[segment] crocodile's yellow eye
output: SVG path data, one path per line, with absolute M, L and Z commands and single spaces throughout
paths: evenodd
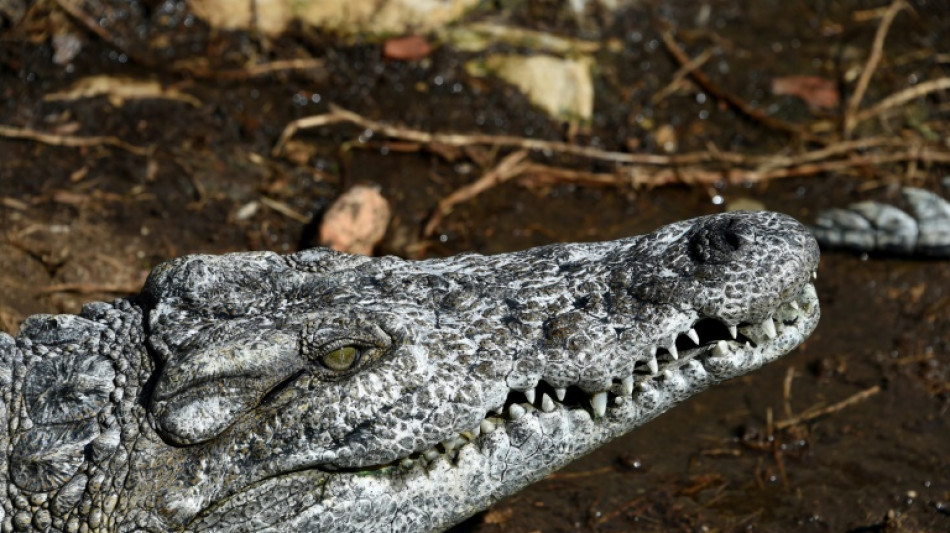
M 334 371 L 342 372 L 352 369 L 358 363 L 360 356 L 360 349 L 354 346 L 343 346 L 327 353 L 320 358 L 320 362 L 327 368 Z

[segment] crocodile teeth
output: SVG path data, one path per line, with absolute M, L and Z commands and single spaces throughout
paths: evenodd
M 555 395 L 558 401 L 559 401 L 563 402 L 566 394 L 566 388 L 555 388 Z
M 793 300 L 789 303 L 789 304 L 791 308 L 797 311 L 801 308 L 800 307 L 797 301 Z
M 688 338 L 690 338 L 693 342 L 693 343 L 698 345 L 700 343 L 700 339 L 698 334 L 695 329 L 696 328 L 691 328 L 686 334 Z
M 479 430 L 483 434 L 489 434 L 495 431 L 495 424 L 487 419 L 483 419 L 480 424 Z
M 552 399 L 547 394 L 543 394 L 542 396 L 541 409 L 544 413 L 549 413 L 555 410 L 555 405 Z
M 524 390 L 524 395 L 526 398 L 528 403 L 533 404 L 535 403 L 536 397 L 536 388 L 532 388 L 525 391 Z
M 408 458 L 405 458 L 400 461 L 400 465 L 405 468 L 409 469 L 410 468 L 414 465 L 414 461 L 413 460 Z
M 667 348 L 671 356 L 674 360 L 678 360 L 679 356 L 678 351 L 675 345 L 675 339 L 673 344 L 672 344 Z
M 622 390 L 624 396 L 629 396 L 633 393 L 634 383 L 634 378 L 632 374 L 624 377 L 621 382 Z
M 655 352 L 650 354 L 647 360 L 647 364 L 652 376 L 658 374 L 659 368 L 658 363 L 655 355 Z
M 456 445 L 457 442 L 455 438 L 451 438 L 444 441 L 442 442 L 442 446 L 447 452 L 452 450 L 455 449 Z
M 736 339 L 738 334 L 737 325 L 729 325 L 728 328 L 730 334 L 733 339 Z
M 767 318 L 760 324 L 767 338 L 771 339 L 777 336 L 777 334 L 773 320 L 771 318 Z
M 726 341 L 720 340 L 714 345 L 712 352 L 714 356 L 723 356 L 731 353 L 731 350 L 729 346 Z
M 423 455 L 426 460 L 430 462 L 435 460 L 435 459 L 439 457 L 439 452 L 433 449 L 428 449 L 430 450 L 425 451 Z
M 526 412 L 525 408 L 518 404 L 512 404 L 509 409 L 509 418 L 512 420 L 517 420 L 521 418 Z
M 466 431 L 461 434 L 466 440 L 472 441 L 480 435 L 481 431 L 480 426 L 476 426 L 474 429 Z
M 817 271 L 813 271 L 812 274 L 812 279 L 817 279 Z
M 602 417 L 605 415 L 607 403 L 607 392 L 600 392 L 595 394 L 591 398 L 591 405 L 593 409 L 595 417 Z

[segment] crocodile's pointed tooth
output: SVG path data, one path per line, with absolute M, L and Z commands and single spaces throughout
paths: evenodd
M 658 364 L 655 353 L 650 354 L 647 360 L 647 364 L 652 376 L 658 374 L 659 368 Z
M 674 344 L 669 345 L 668 350 L 671 356 L 674 360 L 678 360 L 679 356 L 678 351 L 674 342 Z
M 502 404 L 498 406 L 491 410 L 492 413 L 496 415 L 502 415 L 503 413 L 504 405 Z
M 700 343 L 700 339 L 697 332 L 695 328 L 691 328 L 686 334 L 688 338 L 690 338 L 693 342 L 693 343 L 698 345 Z
M 429 450 L 424 451 L 423 456 L 426 460 L 430 462 L 435 460 L 435 459 L 439 457 L 439 452 L 434 449 L 429 449 Z
M 738 334 L 737 325 L 727 325 L 729 333 L 732 338 L 732 339 L 736 339 Z
M 479 428 L 482 434 L 489 434 L 495 431 L 495 425 L 489 420 L 485 419 L 481 421 Z
M 528 403 L 533 404 L 535 403 L 536 397 L 536 390 L 535 388 L 531 388 L 525 391 L 524 390 L 524 394 Z
M 471 430 L 469 430 L 462 432 L 461 436 L 469 441 L 474 441 L 480 434 L 480 426 L 477 426 Z
M 717 356 L 719 357 L 730 354 L 731 350 L 727 342 L 723 340 L 719 340 L 714 346 L 712 352 L 713 356 Z
M 414 461 L 413 460 L 408 458 L 405 458 L 400 461 L 400 465 L 404 468 L 409 469 L 414 465 Z
M 591 405 L 593 409 L 595 417 L 602 417 L 605 415 L 608 397 L 606 392 L 600 392 L 595 394 L 591 398 Z
M 800 307 L 797 301 L 793 300 L 789 303 L 789 304 L 791 308 L 797 311 L 801 308 Z
M 777 334 L 773 320 L 771 318 L 767 318 L 760 324 L 766 336 L 770 339 L 774 338 Z
M 817 279 L 817 271 L 813 271 L 812 274 L 812 279 Z
M 512 404 L 509 409 L 509 418 L 512 420 L 517 420 L 521 418 L 526 412 L 525 408 L 519 404 Z
M 622 390 L 624 396 L 628 396 L 632 395 L 634 386 L 634 378 L 632 374 L 624 377 L 621 382 Z
M 555 410 L 555 405 L 552 399 L 547 394 L 542 394 L 541 409 L 544 413 L 549 413 Z
M 558 401 L 559 401 L 563 402 L 566 394 L 566 388 L 555 388 L 555 395 Z
M 445 450 L 448 451 L 455 449 L 457 442 L 455 438 L 451 438 L 442 442 L 442 445 Z

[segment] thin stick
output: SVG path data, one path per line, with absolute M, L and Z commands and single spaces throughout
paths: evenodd
M 687 76 L 707 62 L 712 56 L 715 51 L 711 48 L 706 48 L 700 55 L 695 58 L 690 60 L 679 68 L 674 74 L 671 81 L 662 89 L 655 94 L 651 99 L 652 104 L 656 104 L 664 99 L 675 90 L 678 84 Z
M 19 128 L 4 125 L 0 125 L 0 136 L 10 138 L 31 140 L 45 144 L 56 146 L 81 147 L 90 147 L 106 145 L 112 146 L 140 156 L 146 156 L 151 152 L 148 148 L 132 145 L 112 136 L 75 136 L 44 133 L 29 129 Z
M 260 203 L 273 210 L 293 220 L 302 224 L 306 224 L 310 222 L 311 218 L 301 213 L 285 203 L 262 195 L 259 199 Z
M 907 146 L 907 142 L 900 139 L 882 137 L 856 140 L 835 144 L 796 156 L 771 155 L 759 156 L 713 150 L 670 155 L 632 153 L 612 151 L 562 142 L 502 135 L 449 133 L 432 133 L 410 128 L 391 125 L 369 119 L 348 110 L 333 106 L 329 113 L 305 117 L 291 122 L 285 127 L 272 152 L 275 157 L 281 154 L 285 145 L 298 131 L 341 123 L 351 123 L 392 138 L 424 145 L 439 144 L 458 147 L 482 145 L 551 152 L 613 163 L 667 166 L 677 166 L 713 162 L 746 165 L 765 165 L 771 168 L 790 166 L 860 149 L 890 145 L 897 146 Z
M 880 114 L 888 109 L 899 106 L 909 101 L 923 96 L 927 94 L 950 89 L 950 77 L 947 77 L 934 80 L 927 81 L 901 91 L 890 96 L 879 102 L 871 108 L 857 113 L 853 118 L 855 124 L 862 122 Z
M 524 162 L 528 155 L 527 150 L 521 150 L 508 155 L 495 167 L 486 173 L 474 182 L 458 189 L 440 201 L 424 227 L 423 236 L 428 237 L 432 235 L 444 217 L 448 215 L 456 204 L 466 201 L 497 185 L 509 180 L 521 174 L 525 167 Z
M 716 98 L 727 103 L 744 115 L 762 123 L 770 128 L 798 135 L 815 142 L 821 142 L 820 139 L 807 132 L 800 126 L 788 123 L 769 116 L 758 110 L 753 108 L 739 98 L 718 87 L 706 76 L 701 71 L 693 69 L 690 74 L 700 86 Z M 678 44 L 669 30 L 662 30 L 661 37 L 667 49 L 681 66 L 687 66 L 690 62 L 690 58 Z
M 795 367 L 789 366 L 786 372 L 785 378 L 783 382 L 783 403 L 785 415 L 786 418 L 790 418 L 793 416 L 791 406 L 791 397 L 792 383 L 795 376 Z
M 894 0 L 884 14 L 878 27 L 872 46 L 872 50 L 857 82 L 853 93 L 846 108 L 844 118 L 844 137 L 849 139 L 857 122 L 855 118 L 871 78 L 882 57 L 884 41 L 890 26 L 897 14 L 902 10 L 908 7 L 904 0 Z
M 834 413 L 859 402 L 863 401 L 872 396 L 880 392 L 880 386 L 876 385 L 859 392 L 835 404 L 822 408 L 809 410 L 797 416 L 789 418 L 775 423 L 775 428 L 780 430 L 819 418 L 819 417 Z
M 323 69 L 324 61 L 319 58 L 293 58 L 252 65 L 240 68 L 221 70 L 204 69 L 186 65 L 173 65 L 174 69 L 183 71 L 197 77 L 224 80 L 241 80 L 268 75 L 272 73 L 284 71 Z
M 138 292 L 141 288 L 144 281 L 144 274 L 141 280 L 124 284 L 104 283 L 100 284 L 94 283 L 67 283 L 52 285 L 39 289 L 39 292 L 45 294 L 66 292 L 80 294 L 107 293 L 130 294 Z
M 615 152 L 557 141 L 500 135 L 447 133 L 431 133 L 419 130 L 391 125 L 369 119 L 350 111 L 332 105 L 330 113 L 306 117 L 293 121 L 286 126 L 272 151 L 272 155 L 279 156 L 288 140 L 299 130 L 325 126 L 342 122 L 349 122 L 364 128 L 376 131 L 386 136 L 427 145 L 436 143 L 453 146 L 485 145 L 541 151 L 548 151 L 590 158 L 608 162 L 664 165 L 692 163 L 710 159 L 710 154 L 703 152 L 671 156 Z

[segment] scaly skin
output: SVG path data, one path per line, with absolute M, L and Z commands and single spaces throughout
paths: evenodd
M 912 213 L 906 212 L 894 206 L 870 201 L 855 203 L 846 208 L 832 209 L 819 213 L 812 231 L 823 247 L 842 248 L 862 252 L 944 258 L 950 258 L 950 203 L 933 192 L 917 188 L 907 187 L 901 190 Z
M 3 531 L 416 531 L 440 531 L 653 417 L 712 384 L 750 371 L 794 348 L 813 331 L 820 313 L 811 280 L 818 261 L 818 246 L 805 228 L 790 218 L 772 213 L 731 213 L 672 224 L 649 235 L 605 243 L 555 245 L 498 256 L 467 255 L 418 263 L 390 257 L 373 259 L 314 249 L 287 256 L 265 252 L 183 257 L 156 267 L 138 298 L 87 305 L 81 314 L 28 318 L 16 339 L 0 334 L 0 407 L 9 424 L 0 424 Z

